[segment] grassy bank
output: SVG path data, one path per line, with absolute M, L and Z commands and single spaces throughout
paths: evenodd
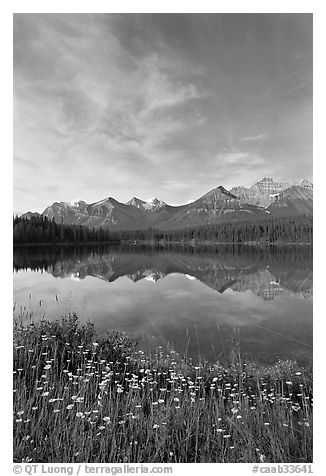
M 271 367 L 261 368 L 242 361 L 239 354 L 231 368 L 225 368 L 217 363 L 196 365 L 182 361 L 174 351 L 166 352 L 159 348 L 154 355 L 146 355 L 136 347 L 135 343 L 123 334 L 111 330 L 105 338 L 98 336 L 92 324 L 81 326 L 73 314 L 59 321 L 25 325 L 14 323 L 14 462 L 219 462 L 312 462 L 312 370 L 300 368 L 292 361 L 280 362 Z

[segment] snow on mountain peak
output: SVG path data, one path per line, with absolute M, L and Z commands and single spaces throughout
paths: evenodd
M 146 202 L 134 196 L 132 199 L 125 203 L 127 205 L 133 206 L 137 208 L 142 208 L 143 206 Z
M 147 200 L 146 201 L 143 206 L 146 209 L 155 209 L 160 208 L 165 205 L 167 204 L 155 197 L 152 198 Z
M 142 208 L 146 210 L 158 209 L 158 208 L 162 207 L 167 204 L 166 203 L 162 201 L 161 202 L 158 198 L 154 197 L 145 201 L 140 199 L 136 197 L 133 197 L 132 199 L 125 203 L 126 205 L 133 206 L 137 208 Z

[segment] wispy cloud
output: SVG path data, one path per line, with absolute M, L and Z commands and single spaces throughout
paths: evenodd
M 216 158 L 218 163 L 222 165 L 224 164 L 228 167 L 238 166 L 245 163 L 247 168 L 256 167 L 261 165 L 265 162 L 263 158 L 251 153 L 247 152 L 243 152 L 237 151 L 239 152 L 222 152 L 217 154 Z
M 77 196 L 91 202 L 110 194 L 124 202 L 132 195 L 157 196 L 166 202 L 179 203 L 198 196 L 214 186 L 241 180 L 248 181 L 270 173 L 285 180 L 310 175 L 311 164 L 310 63 L 310 26 L 301 25 L 301 18 L 286 26 L 294 34 L 282 36 L 282 20 L 266 17 L 228 16 L 221 23 L 219 15 L 200 16 L 192 15 L 31 14 L 14 14 L 14 166 L 17 208 L 41 209 L 55 200 L 71 200 Z M 27 186 L 31 192 L 26 205 L 21 191 Z M 260 32 L 265 30 L 268 38 L 277 38 L 276 46 Z M 292 101 L 284 106 L 280 100 L 283 95 Z M 291 40 L 302 33 L 302 43 Z M 283 41 L 288 45 L 285 52 L 280 47 Z
M 260 141 L 266 138 L 266 135 L 264 134 L 259 134 L 254 136 L 250 136 L 242 137 L 240 140 L 240 142 L 253 142 Z

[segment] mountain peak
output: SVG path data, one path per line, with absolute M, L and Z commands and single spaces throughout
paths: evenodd
M 313 184 L 309 181 L 307 179 L 303 179 L 302 181 L 297 184 L 302 187 L 312 191 L 313 189 Z
M 216 188 L 221 191 L 223 194 L 227 195 L 231 198 L 238 198 L 231 193 L 224 187 L 221 185 Z
M 160 200 L 156 197 L 154 197 L 145 201 L 138 198 L 134 196 L 132 199 L 125 203 L 125 205 L 133 206 L 137 208 L 141 208 L 147 210 L 160 208 L 166 205 L 166 203 Z
M 144 208 L 147 209 L 155 209 L 160 208 L 166 205 L 166 203 L 160 200 L 156 197 L 154 197 L 145 201 Z
M 231 193 L 221 185 L 211 190 L 207 193 L 194 202 L 192 202 L 196 204 L 200 201 L 205 203 L 209 203 L 219 201 L 224 201 L 228 199 L 230 199 L 239 200 L 236 196 Z
M 258 183 L 266 182 L 269 183 L 273 183 L 274 181 L 273 179 L 268 177 L 265 177 L 261 179 Z
M 276 196 L 276 201 L 283 199 L 291 199 L 289 200 L 304 199 L 302 200 L 312 199 L 312 195 L 313 195 L 311 190 L 300 185 L 294 185 L 283 191 Z
M 140 199 L 135 196 L 127 202 L 126 201 L 125 205 L 133 206 L 138 208 L 142 208 L 145 203 L 146 203 L 145 201 Z
M 300 215 L 312 216 L 313 212 L 313 194 L 312 190 L 306 188 L 299 185 L 294 185 L 284 190 L 277 195 L 275 201 L 269 205 L 268 209 L 272 214 L 274 216 L 289 216 L 294 217 Z

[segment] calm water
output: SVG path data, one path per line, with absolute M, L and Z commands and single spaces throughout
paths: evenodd
M 92 320 L 101 333 L 110 328 L 116 328 L 138 337 L 141 347 L 173 345 L 179 353 L 213 361 L 223 354 L 230 357 L 234 332 L 239 333 L 242 352 L 262 362 L 272 362 L 279 358 L 291 358 L 303 363 L 312 359 L 312 290 L 313 284 L 312 249 L 304 246 L 277 248 L 223 247 L 216 250 L 155 249 L 153 248 L 101 247 L 60 248 L 20 248 L 14 250 L 14 300 L 17 315 L 25 308 L 37 319 L 42 317 L 53 318 L 75 311 L 83 321 Z

